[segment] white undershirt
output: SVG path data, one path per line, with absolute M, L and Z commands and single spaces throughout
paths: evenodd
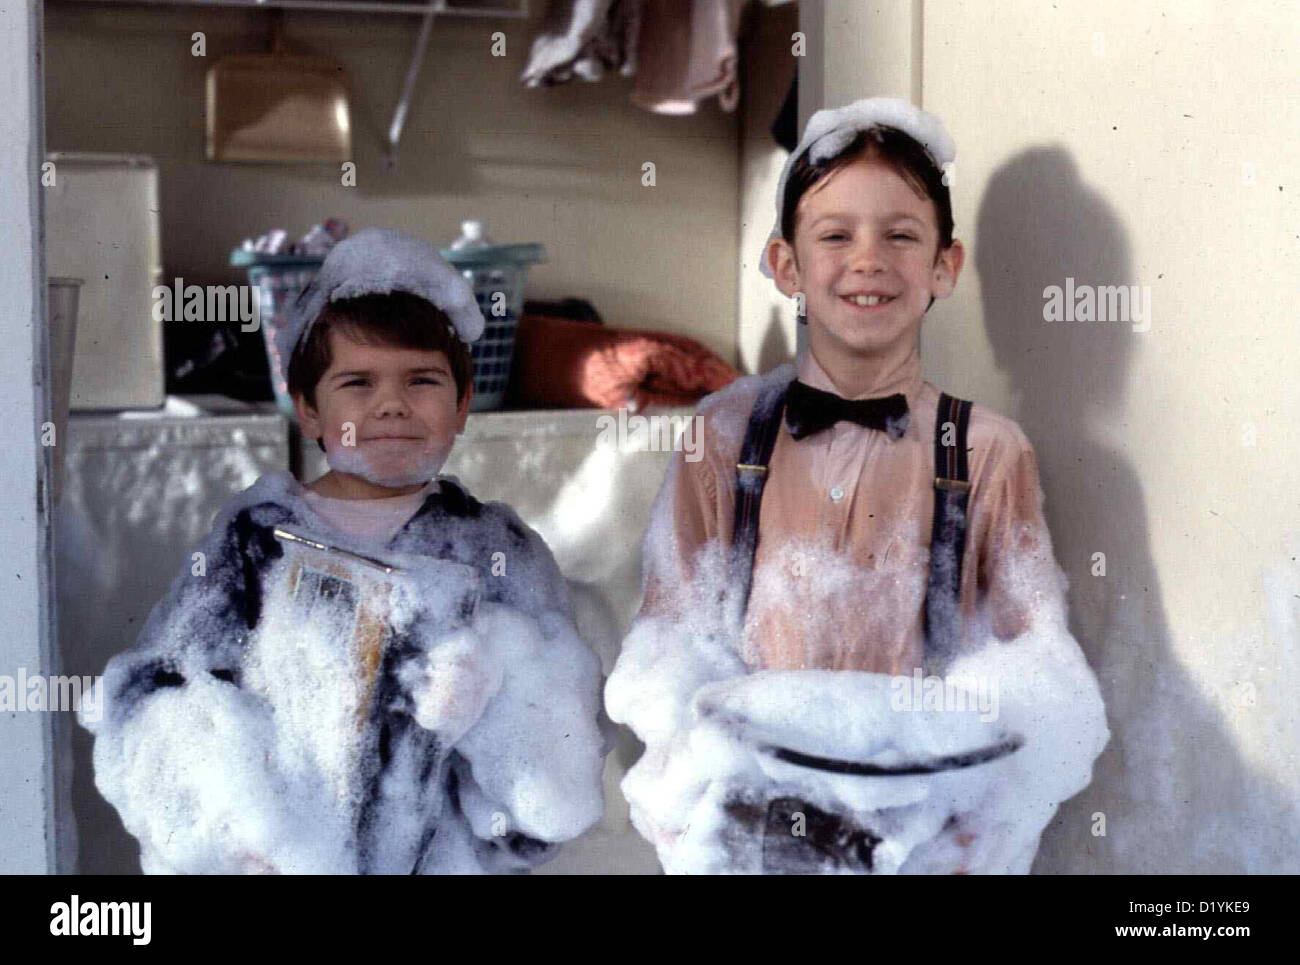
M 386 545 L 417 512 L 428 495 L 439 490 L 439 481 L 435 478 L 418 491 L 404 495 L 367 499 L 343 499 L 324 496 L 304 487 L 304 497 L 313 509 L 339 530 L 380 546 Z

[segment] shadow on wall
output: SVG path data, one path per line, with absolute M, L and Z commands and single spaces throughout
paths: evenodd
M 766 373 L 784 364 L 795 362 L 795 353 L 787 340 L 781 316 L 781 309 L 773 305 L 769 310 L 769 319 L 760 348 L 758 363 L 753 374 Z
M 1169 339 L 1158 313 L 1148 332 L 1133 331 L 1147 322 L 1045 322 L 1043 289 L 1074 279 L 1074 285 L 1158 284 L 1158 278 L 1133 278 L 1129 241 L 1119 216 L 1097 192 L 1082 182 L 1071 156 L 1056 147 L 1025 151 L 999 168 L 989 182 L 978 213 L 976 262 L 990 344 L 1018 397 L 1013 413 L 1037 449 L 1057 559 L 1070 580 L 1070 627 L 1100 680 L 1113 739 L 1095 764 L 1093 784 L 1063 805 L 1044 835 L 1033 871 L 1081 873 L 1228 873 L 1281 871 L 1300 834 L 1292 795 L 1244 759 L 1225 715 L 1204 693 L 1174 653 L 1151 551 L 1141 479 L 1111 440 L 1128 407 L 1144 405 L 1143 398 L 1128 399 L 1128 368 L 1139 339 Z M 1092 576 L 1092 554 L 1105 553 L 1106 576 Z M 1095 812 L 1105 814 L 1105 836 L 1093 836 Z M 1195 427 L 1170 425 L 1171 432 L 1193 432 Z

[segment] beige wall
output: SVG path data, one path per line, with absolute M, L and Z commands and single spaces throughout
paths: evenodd
M 953 299 L 936 304 L 921 339 L 928 379 L 1017 418 L 1037 447 L 1057 558 L 1071 581 L 1071 625 L 1101 682 L 1114 735 L 1091 786 L 1063 807 L 1040 848 L 1037 871 L 1166 872 L 1295 871 L 1300 865 L 1300 728 L 1295 691 L 1300 683 L 1300 507 L 1294 476 L 1300 461 L 1296 253 L 1298 208 L 1295 50 L 1300 49 L 1300 8 L 1296 3 L 964 2 L 898 3 L 900 21 L 921 17 L 919 53 L 899 74 L 919 71 L 922 106 L 943 116 L 958 146 L 954 197 L 956 228 L 971 257 Z M 1149 332 L 1121 322 L 1044 322 L 1043 289 L 1069 276 L 1079 284 L 1151 286 L 1152 316 Z M 877 52 L 861 38 L 829 36 L 822 69 L 845 99 L 887 92 L 851 80 Z M 899 28 L 886 62 L 895 62 L 909 32 Z M 1106 816 L 1106 836 L 1091 834 L 1096 812 Z M 1105 553 L 1105 576 L 1091 572 L 1094 553 Z
M 165 272 L 199 282 L 238 277 L 225 267 L 229 250 L 246 237 L 280 225 L 296 237 L 331 213 L 357 227 L 379 225 L 400 228 L 439 242 L 453 239 L 463 218 L 479 217 L 496 240 L 541 242 L 550 258 L 530 276 L 530 297 L 585 296 L 611 324 L 650 327 L 695 335 L 730 361 L 735 359 L 738 120 L 710 101 L 692 118 L 659 117 L 629 104 L 630 81 L 615 77 L 532 91 L 519 84 L 533 27 L 519 21 L 448 17 L 436 21 L 395 172 L 383 169 L 381 150 L 420 21 L 410 16 L 288 13 L 285 36 L 294 47 L 343 61 L 351 83 L 357 187 L 344 188 L 334 165 L 210 164 L 204 158 L 204 72 L 221 54 L 265 50 L 266 18 L 257 12 L 210 8 L 120 7 L 52 2 L 46 5 L 48 149 L 148 153 L 159 159 Z M 190 56 L 192 32 L 207 34 L 207 59 Z M 505 32 L 508 57 L 490 57 L 491 33 Z M 657 186 L 641 186 L 641 164 L 656 163 Z M 533 3 L 534 19 L 545 4 Z

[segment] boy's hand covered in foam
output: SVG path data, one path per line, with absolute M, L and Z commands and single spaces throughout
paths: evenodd
M 438 732 L 448 744 L 456 742 L 480 719 L 488 703 L 502 687 L 504 665 L 487 641 L 472 629 L 465 628 L 450 635 L 429 651 L 426 659 L 413 661 L 403 673 L 404 683 L 414 703 L 415 719 L 424 728 Z

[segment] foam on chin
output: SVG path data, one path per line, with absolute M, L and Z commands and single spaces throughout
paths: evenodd
M 424 450 L 403 460 L 400 465 L 380 466 L 358 447 L 350 446 L 328 450 L 326 454 L 327 463 L 335 471 L 359 477 L 375 485 L 390 488 L 398 488 L 426 483 L 437 476 L 450 453 L 450 448 L 438 447 Z

